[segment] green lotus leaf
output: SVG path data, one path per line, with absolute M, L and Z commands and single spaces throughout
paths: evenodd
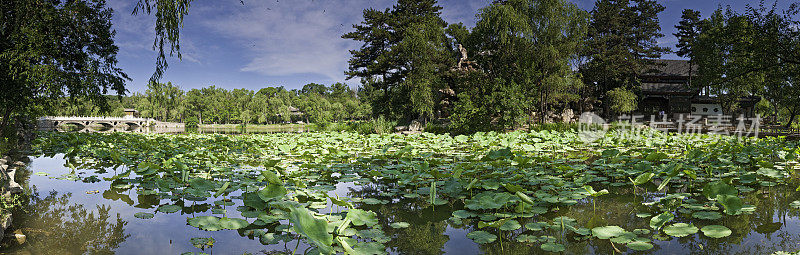
M 482 244 L 494 242 L 497 238 L 497 236 L 493 234 L 483 231 L 474 231 L 467 234 L 467 237 L 471 239 L 475 242 L 479 244 Z
M 657 230 L 661 228 L 662 226 L 668 222 L 673 220 L 674 219 L 674 215 L 670 212 L 665 212 L 663 213 L 658 215 L 651 218 L 649 226 L 653 229 Z
M 333 253 L 333 235 L 328 232 L 328 223 L 326 220 L 317 218 L 313 216 L 311 211 L 303 207 L 297 207 L 291 209 L 289 216 L 289 221 L 293 224 L 292 229 L 297 233 L 303 236 L 312 243 L 325 254 Z
M 728 195 L 717 195 L 716 199 L 719 203 L 723 205 L 725 209 L 725 213 L 729 215 L 733 215 L 737 214 L 741 211 L 743 207 L 743 203 L 739 197 L 738 196 Z
M 358 209 L 350 209 L 347 213 L 346 219 L 351 220 L 352 224 L 356 226 L 362 226 L 366 225 L 370 227 L 375 226 L 378 222 L 377 215 L 375 212 Z
M 608 239 L 619 236 L 627 232 L 625 230 L 618 226 L 606 226 L 602 227 L 596 227 L 592 229 L 592 235 L 600 239 Z
M 713 238 L 720 238 L 729 236 L 732 232 L 730 229 L 724 226 L 718 225 L 710 225 L 702 228 L 701 229 L 701 230 L 705 236 Z
M 405 228 L 409 227 L 409 223 L 405 222 L 395 222 L 390 224 L 390 226 L 393 228 Z
M 682 223 L 676 223 L 671 225 L 664 228 L 664 233 L 671 236 L 676 237 L 683 237 L 694 234 L 698 232 L 698 228 L 690 224 Z
M 202 238 L 194 237 L 196 238 L 191 238 L 190 241 L 194 247 L 201 249 L 207 249 L 213 247 L 215 240 L 214 238 Z
M 638 242 L 631 242 L 626 244 L 627 247 L 633 250 L 639 251 L 643 251 L 648 250 L 653 248 L 653 246 L 651 243 L 645 242 L 640 242 L 636 241 Z
M 211 231 L 217 231 L 223 229 L 219 223 L 219 218 L 212 216 L 200 216 L 196 217 L 187 219 L 187 223 L 192 226 L 196 227 L 202 230 Z
M 499 229 L 505 231 L 509 231 L 516 230 L 521 228 L 521 226 L 519 222 L 515 220 L 508 220 L 501 225 Z
M 190 179 L 189 183 L 192 188 L 202 191 L 208 191 L 215 190 L 215 183 L 212 181 L 207 179 L 201 178 L 195 178 L 191 180 Z
M 249 192 L 247 193 L 243 193 L 242 196 L 243 203 L 244 205 L 252 208 L 258 210 L 263 210 L 267 208 L 268 204 L 260 197 L 258 193 L 253 192 Z
M 372 254 L 384 254 L 386 253 L 386 249 L 384 245 L 384 244 L 377 242 L 360 242 L 356 244 L 353 247 L 354 254 L 365 254 L 363 255 Z
M 457 210 L 452 213 L 453 216 L 460 218 L 465 219 L 477 216 L 477 214 L 464 210 Z
M 535 236 L 524 234 L 520 235 L 515 239 L 519 242 L 526 243 L 532 243 L 537 242 L 538 238 Z
M 159 207 L 158 207 L 157 211 L 164 213 L 174 213 L 181 210 L 181 206 L 175 205 L 163 205 Z
M 639 175 L 634 179 L 633 184 L 639 186 L 637 185 L 642 185 L 649 182 L 655 175 L 654 173 L 649 172 L 647 173 L 643 173 Z
M 561 244 L 549 242 L 542 244 L 540 247 L 542 250 L 550 252 L 561 252 L 565 250 L 565 246 Z
M 220 228 L 227 229 L 235 230 L 244 228 L 250 225 L 249 222 L 243 219 L 233 218 L 221 218 L 219 221 Z
M 471 199 L 466 200 L 465 203 L 466 207 L 472 210 L 491 209 L 498 209 L 505 205 L 505 204 L 509 202 L 512 195 L 508 193 L 504 192 L 495 192 L 485 191 L 475 196 Z
M 738 195 L 738 190 L 734 187 L 725 183 L 721 182 L 712 182 L 707 184 L 703 188 L 703 194 L 709 199 L 715 199 L 719 195 L 729 195 L 734 196 Z
M 654 152 L 647 155 L 645 159 L 648 161 L 655 162 L 659 162 L 665 159 L 669 158 L 670 157 L 666 154 L 661 152 Z
M 139 212 L 134 214 L 134 217 L 142 219 L 150 219 L 154 218 L 154 214 L 150 213 L 143 212 Z
M 757 174 L 768 177 L 777 179 L 778 178 L 782 178 L 784 177 L 783 173 L 782 173 L 775 169 L 771 168 L 762 168 L 764 167 L 760 168 L 756 171 Z
M 539 231 L 544 229 L 548 227 L 549 225 L 548 223 L 544 222 L 533 222 L 531 223 L 527 223 L 525 226 L 526 229 L 533 231 Z
M 265 187 L 257 192 L 258 196 L 264 201 L 267 202 L 276 199 L 284 197 L 287 193 L 286 190 L 283 185 L 275 184 L 270 184 Z

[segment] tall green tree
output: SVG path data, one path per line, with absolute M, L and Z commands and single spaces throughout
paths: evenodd
M 165 83 L 152 82 L 148 84 L 148 88 L 145 93 L 150 107 L 151 116 L 162 121 L 178 121 L 180 120 L 175 116 L 181 113 L 177 111 L 180 106 L 184 92 L 179 87 L 174 85 L 171 82 Z
M 692 51 L 694 45 L 700 32 L 700 13 L 701 12 L 689 9 L 685 9 L 682 13 L 681 20 L 675 27 L 679 31 L 674 34 L 678 40 L 675 53 L 681 57 L 685 57 L 689 59 L 689 70 L 694 70 L 694 57 Z M 689 81 L 691 83 L 694 72 L 689 72 Z
M 564 0 L 510 0 L 496 3 L 480 10 L 478 23 L 467 41 L 468 48 L 473 48 L 473 55 L 481 70 L 488 75 L 489 88 L 474 90 L 480 93 L 471 97 L 480 100 L 488 89 L 496 109 L 493 119 L 502 127 L 513 128 L 519 126 L 522 120 L 536 112 L 546 112 L 550 103 L 575 101 L 577 97 L 568 95 L 581 84 L 570 67 L 570 60 L 578 56 L 578 51 L 583 46 L 589 15 L 574 4 Z M 453 28 L 453 37 L 461 37 L 458 29 Z
M 707 18 L 701 21 L 699 27 L 700 32 L 691 53 L 695 56 L 698 67 L 698 76 L 696 84 L 697 88 L 708 88 L 711 94 L 719 98 L 724 108 L 729 112 L 738 111 L 740 98 L 747 96 L 760 96 L 770 102 L 776 110 L 786 114 L 787 126 L 792 124 L 800 111 L 800 104 L 797 93 L 798 83 L 797 70 L 800 70 L 800 22 L 797 17 L 800 6 L 794 5 L 780 12 L 775 5 L 768 9 L 763 0 L 759 6 L 748 6 L 742 14 L 729 9 L 720 8 Z
M 675 27 L 679 31 L 674 34 L 678 40 L 676 46 L 677 50 L 674 52 L 681 57 L 691 57 L 692 47 L 700 32 L 699 28 L 700 22 L 700 13 L 701 12 L 689 9 L 684 9 L 682 13 L 681 20 Z
M 436 0 L 399 0 L 392 8 L 382 11 L 371 9 L 364 10 L 364 22 L 354 26 L 355 31 L 345 34 L 343 38 L 363 42 L 361 49 L 351 51 L 352 56 L 349 62 L 349 69 L 345 72 L 348 78 L 361 78 L 372 105 L 373 111 L 377 114 L 399 119 L 408 119 L 429 116 L 432 111 L 431 103 L 442 67 L 448 65 L 441 62 L 450 60 L 444 56 L 449 53 L 443 50 L 446 40 L 444 29 L 448 25 L 441 18 L 441 9 Z
M 114 44 L 114 33 L 111 27 L 112 9 L 105 7 L 105 1 L 34 1 L 10 0 L 0 3 L 0 65 L 0 117 L 0 131 L 5 130 L 13 121 L 45 114 L 52 110 L 50 106 L 60 98 L 66 96 L 76 100 L 89 100 L 97 102 L 107 110 L 106 98 L 102 95 L 111 90 L 121 95 L 125 90 L 124 83 L 128 76 L 116 66 L 118 49 Z
M 670 49 L 658 46 L 657 39 L 662 37 L 658 16 L 665 8 L 654 0 L 598 0 L 591 12 L 591 21 L 588 28 L 587 43 L 584 53 L 588 61 L 581 66 L 581 72 L 586 83 L 591 86 L 592 94 L 602 100 L 607 115 L 610 111 L 610 106 L 621 102 L 607 102 L 607 92 L 617 88 L 621 88 L 635 93 L 639 91 L 638 75 L 648 70 L 653 63 L 652 59 L 660 58 L 662 54 L 667 53 Z M 616 94 L 625 93 L 617 90 Z
M 38 116 L 52 110 L 50 106 L 60 98 L 66 96 L 77 99 L 94 101 L 107 108 L 105 95 L 110 89 L 121 95 L 124 91 L 124 81 L 129 78 L 117 65 L 116 55 L 119 49 L 113 43 L 114 32 L 111 28 L 112 9 L 106 7 L 103 0 L 87 1 L 37 1 L 9 0 L 0 2 L 0 65 L 0 130 L 5 130 L 13 121 Z

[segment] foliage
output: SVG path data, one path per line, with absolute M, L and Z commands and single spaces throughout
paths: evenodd
M 391 8 L 384 11 L 372 9 L 363 10 L 364 22 L 354 26 L 355 31 L 345 34 L 342 38 L 355 40 L 363 43 L 360 49 L 352 50 L 347 73 L 348 78 L 362 78 L 366 98 L 371 104 L 375 115 L 381 115 L 393 120 L 406 120 L 418 117 L 430 117 L 433 112 L 436 91 L 442 87 L 441 74 L 453 65 L 451 45 L 444 32 L 447 23 L 440 17 L 441 9 L 436 0 L 400 0 Z
M 617 243 L 626 243 L 632 249 L 651 249 L 651 238 L 663 230 L 667 235 L 684 236 L 700 231 L 692 224 L 713 221 L 728 222 L 739 215 L 752 213 L 755 205 L 746 205 L 741 197 L 755 194 L 755 188 L 786 184 L 798 156 L 798 143 L 775 138 L 759 139 L 704 135 L 667 134 L 653 131 L 646 137 L 622 136 L 619 130 L 611 131 L 595 143 L 584 144 L 576 131 L 553 132 L 545 130 L 532 132 L 488 133 L 454 136 L 425 133 L 416 135 L 336 133 L 316 133 L 237 136 L 207 135 L 50 133 L 38 140 L 34 148 L 37 152 L 50 156 L 63 153 L 80 170 L 72 179 L 84 179 L 98 171 L 103 171 L 110 185 L 119 192 L 134 190 L 143 194 L 159 194 L 169 202 L 151 210 L 162 214 L 176 209 L 167 206 L 222 197 L 227 198 L 213 204 L 238 206 L 242 217 L 199 216 L 187 219 L 188 224 L 207 231 L 275 229 L 285 229 L 289 232 L 253 234 L 268 243 L 300 237 L 322 252 L 342 252 L 370 247 L 377 252 L 385 251 L 383 244 L 393 231 L 409 231 L 430 225 L 407 221 L 400 215 L 389 217 L 380 209 L 400 196 L 421 210 L 432 210 L 434 205 L 463 202 L 465 207 L 446 216 L 468 225 L 469 237 L 477 242 L 492 243 L 509 238 L 501 231 L 523 231 L 545 244 L 539 248 L 561 250 L 554 239 L 547 238 L 555 229 L 588 238 L 605 238 Z M 653 231 L 617 226 L 583 228 L 577 220 L 562 216 L 550 219 L 556 210 L 568 210 L 587 198 L 607 192 L 612 196 L 630 186 L 640 176 L 650 176 L 638 182 L 639 188 L 667 193 L 626 211 L 637 225 L 651 225 Z M 352 197 L 330 197 L 328 192 L 341 182 L 357 182 L 372 188 L 366 193 L 351 193 Z M 709 236 L 724 235 L 724 228 L 712 227 L 702 232 Z M 715 212 L 717 216 L 685 217 L 693 212 Z M 389 224 L 401 221 L 409 222 L 408 228 L 395 229 Z M 127 170 L 110 174 L 108 167 Z M 702 188 L 705 193 L 682 193 Z M 328 203 L 341 209 L 324 209 Z M 532 238 L 518 237 L 524 242 Z M 673 220 L 685 221 L 669 224 Z
M 635 94 L 629 90 L 618 87 L 614 89 L 607 91 L 605 95 L 606 101 L 605 103 L 612 112 L 616 114 L 620 114 L 629 113 L 637 109 L 638 100 Z
M 104 1 L 3 1 L 0 5 L 0 13 L 2 13 L 0 37 L 0 91 L 4 91 L 0 96 L 0 132 L 7 137 L 11 132 L 4 130 L 13 123 L 27 118 L 31 119 L 51 112 L 57 99 L 67 96 L 72 100 L 90 100 L 104 107 L 106 98 L 102 96 L 112 90 L 119 94 L 124 92 L 124 81 L 129 77 L 117 67 L 116 55 L 119 49 L 112 43 L 114 33 L 111 27 L 112 10 L 106 7 Z
M 578 50 L 582 47 L 588 21 L 588 14 L 572 3 L 561 0 L 535 1 L 524 0 L 496 2 L 480 10 L 478 15 L 479 20 L 466 42 L 480 65 L 481 69 L 488 76 L 471 86 L 485 86 L 479 89 L 465 88 L 467 96 L 458 100 L 486 100 L 489 106 L 477 112 L 470 107 L 464 110 L 468 116 L 476 113 L 482 115 L 489 113 L 485 118 L 495 121 L 502 128 L 518 128 L 528 116 L 532 116 L 534 112 L 544 113 L 550 105 L 556 103 L 568 103 L 577 100 L 576 91 L 582 84 L 573 73 L 569 61 L 575 57 Z M 455 86 L 458 93 L 462 90 L 459 86 Z M 469 119 L 480 120 L 474 117 L 466 117 Z M 456 113 L 463 109 L 456 108 Z
M 800 66 L 800 59 L 796 53 L 800 48 L 800 31 L 797 27 L 797 15 L 800 5 L 793 5 L 781 12 L 775 5 L 768 9 L 762 0 L 760 6 L 748 6 L 742 14 L 729 9 L 719 8 L 706 19 L 700 21 L 697 25 L 699 32 L 689 53 L 697 62 L 699 75 L 696 83 L 692 84 L 697 88 L 708 88 L 711 94 L 720 97 L 727 111 L 739 110 L 739 99 L 744 96 L 760 96 L 767 100 L 777 114 L 781 113 L 787 120 L 788 127 L 800 113 L 800 102 L 798 104 L 797 71 Z
M 615 102 L 608 100 L 603 100 L 605 96 L 614 95 L 606 93 L 615 89 L 619 91 L 638 91 L 639 84 L 638 75 L 647 71 L 653 59 L 659 58 L 662 54 L 668 52 L 668 48 L 658 46 L 657 40 L 663 36 L 660 31 L 658 14 L 666 8 L 654 0 L 598 0 L 591 12 L 592 17 L 589 25 L 587 40 L 583 54 L 589 60 L 580 67 L 585 83 L 590 85 L 590 94 L 600 98 L 608 116 L 611 107 Z M 618 108 L 616 112 L 627 112 L 631 107 Z M 624 106 L 631 106 L 627 102 Z
M 155 118 L 161 121 L 183 122 L 191 126 L 213 123 L 224 124 L 269 124 L 299 121 L 317 123 L 324 126 L 333 122 L 368 119 L 371 115 L 369 105 L 356 96 L 356 92 L 345 84 L 337 83 L 328 87 L 318 84 L 308 85 L 302 90 L 287 90 L 282 87 L 269 87 L 256 91 L 245 89 L 228 90 L 214 86 L 186 91 L 171 83 L 151 83 L 144 94 L 137 93 L 122 97 L 107 97 L 111 110 L 110 114 L 103 113 L 91 103 L 74 105 L 64 101 L 59 103 L 65 107 L 58 108 L 54 114 L 70 116 L 123 116 L 125 107 L 139 110 L 142 117 Z

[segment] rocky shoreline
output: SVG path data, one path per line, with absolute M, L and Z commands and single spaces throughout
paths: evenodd
M 14 195 L 22 194 L 23 190 L 21 186 L 16 181 L 15 177 L 17 170 L 25 167 L 30 162 L 30 158 L 26 157 L 22 157 L 15 159 L 9 156 L 6 156 L 0 159 L 0 183 L 2 183 L 2 187 L 0 187 L 0 194 L 5 201 L 11 201 Z M 12 225 L 12 213 L 4 208 L 0 208 L 0 237 L 5 237 L 5 231 Z

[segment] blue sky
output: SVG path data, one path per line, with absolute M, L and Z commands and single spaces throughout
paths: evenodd
M 161 81 L 176 84 L 185 90 L 213 85 L 227 89 L 246 88 L 255 90 L 270 86 L 284 86 L 290 89 L 299 88 L 310 82 L 325 84 L 345 82 L 354 87 L 360 82 L 356 79 L 346 81 L 343 73 L 347 68 L 348 50 L 357 49 L 361 44 L 350 40 L 340 39 L 341 35 L 352 30 L 352 25 L 362 21 L 361 11 L 366 8 L 384 9 L 394 4 L 395 0 L 245 0 L 243 5 L 237 0 L 199 0 L 193 2 L 185 21 L 181 36 L 181 51 L 184 59 L 170 58 L 170 67 Z M 156 53 L 152 48 L 154 36 L 154 16 L 143 15 L 132 16 L 133 4 L 138 1 L 126 0 L 109 0 L 108 5 L 114 9 L 113 28 L 117 31 L 116 42 L 120 49 L 118 57 L 120 66 L 133 80 L 125 85 L 130 92 L 143 92 L 154 69 Z M 758 4 L 757 0 L 736 1 L 730 0 L 658 0 L 667 9 L 659 15 L 664 38 L 658 40 L 664 46 L 674 47 L 676 40 L 672 35 L 675 31 L 674 26 L 680 19 L 682 10 L 687 8 L 700 10 L 704 18 L 718 7 L 730 5 L 734 10 L 741 10 L 748 4 Z M 462 22 L 471 28 L 476 21 L 475 16 L 479 9 L 487 5 L 492 0 L 439 0 L 443 9 L 443 18 L 450 23 Z M 594 0 L 573 0 L 581 9 L 592 10 Z M 778 0 L 779 6 L 786 6 L 794 0 Z M 668 55 L 663 58 L 678 58 L 673 55 Z

